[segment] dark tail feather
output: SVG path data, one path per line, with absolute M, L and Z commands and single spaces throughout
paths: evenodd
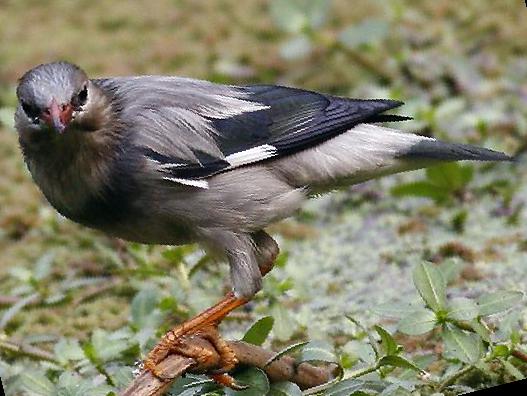
M 481 161 L 514 161 L 514 158 L 504 153 L 471 145 L 463 144 L 448 143 L 436 140 L 422 140 L 414 145 L 405 153 L 400 156 L 400 158 L 411 159 L 424 159 L 446 161 L 472 160 Z
M 384 122 L 394 122 L 412 120 L 413 118 L 411 117 L 398 115 L 388 114 L 377 114 L 367 119 L 367 122 L 373 123 Z

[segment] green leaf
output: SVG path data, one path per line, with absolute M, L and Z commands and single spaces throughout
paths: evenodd
M 380 354 L 380 350 L 376 340 L 372 332 L 365 328 L 358 320 L 353 317 L 349 315 L 345 315 L 347 319 L 353 323 L 360 329 L 367 334 L 369 342 L 369 345 L 373 351 L 375 356 L 375 360 L 379 358 Z
M 458 257 L 453 257 L 445 260 L 441 263 L 439 267 L 444 277 L 447 284 L 454 282 L 460 275 L 463 269 L 463 264 Z
M 511 363 L 509 361 L 502 359 L 501 361 L 504 367 L 508 374 L 510 374 L 516 380 L 521 380 L 525 379 L 525 377 L 522 372 Z
M 14 304 L 8 309 L 4 312 L 2 317 L 0 320 L 0 330 L 5 328 L 12 319 L 21 311 L 28 305 L 38 300 L 40 294 L 36 293 L 32 293 L 34 294 L 29 295 L 18 301 Z
M 498 357 L 507 357 L 510 355 L 510 351 L 507 345 L 495 345 L 492 350 L 492 352 L 493 356 Z
M 97 360 L 101 362 L 107 362 L 119 358 L 123 352 L 130 348 L 131 345 L 128 339 L 124 339 L 120 336 L 116 336 L 101 329 L 96 329 L 93 333 L 91 339 L 91 348 Z M 86 349 L 84 349 L 84 350 L 86 354 Z
M 54 354 L 56 358 L 60 363 L 64 365 L 69 361 L 77 361 L 86 358 L 83 350 L 80 346 L 78 340 L 72 339 L 61 338 L 54 346 Z
M 413 272 L 413 281 L 419 293 L 428 306 L 435 312 L 436 312 L 446 309 L 446 282 L 444 277 L 440 270 L 435 265 L 428 263 L 422 263 L 417 265 Z
M 381 344 L 383 348 L 386 355 L 396 355 L 400 349 L 397 343 L 394 339 L 391 334 L 387 332 L 384 328 L 379 325 L 375 325 L 374 328 L 379 335 L 381 339 Z
M 289 310 L 287 310 L 282 304 L 276 303 L 270 307 L 270 312 L 274 319 L 273 331 L 273 335 L 280 341 L 285 341 L 289 340 L 297 328 L 297 324 L 291 315 Z
M 309 343 L 307 342 L 300 342 L 291 345 L 285 348 L 278 352 L 274 355 L 265 363 L 264 367 L 268 366 L 275 361 L 286 355 L 294 352 L 299 350 L 303 347 Z
M 251 344 L 260 346 L 264 343 L 267 338 L 273 327 L 274 321 L 273 317 L 267 316 L 260 319 L 253 324 L 245 334 L 242 340 Z
M 35 264 L 33 272 L 33 278 L 40 281 L 48 277 L 51 273 L 53 267 L 55 256 L 55 252 L 49 251 L 40 257 Z
M 289 252 L 284 250 L 285 251 L 280 251 L 280 252 L 274 263 L 274 267 L 279 268 L 284 268 L 286 265 L 289 258 Z
M 435 313 L 427 309 L 423 309 L 415 312 L 401 319 L 398 324 L 398 330 L 403 333 L 410 335 L 418 335 L 423 334 L 432 330 L 436 325 L 436 317 Z
M 284 42 L 280 47 L 280 55 L 283 59 L 290 60 L 297 60 L 305 58 L 312 52 L 313 48 L 312 44 L 310 40 L 307 36 L 303 35 L 298 35 Z
M 112 365 L 106 370 L 116 388 L 123 389 L 133 380 L 134 376 L 133 371 L 134 373 L 134 368 L 129 366 L 114 366 Z
M 442 202 L 447 200 L 449 196 L 448 192 L 428 182 L 424 181 L 420 181 L 416 182 L 408 183 L 405 184 L 397 185 L 391 189 L 391 194 L 396 197 L 409 196 L 413 196 L 429 198 L 435 200 L 433 201 Z
M 455 298 L 450 301 L 448 305 L 448 317 L 455 320 L 468 321 L 477 318 L 478 314 L 478 307 L 475 301 L 471 299 L 462 297 L 458 298 Z
M 325 390 L 324 396 L 348 396 L 353 394 L 361 390 L 365 385 L 365 381 L 358 379 L 347 379 L 338 382 Z
M 485 342 L 490 343 L 491 341 L 491 333 L 490 331 L 482 321 L 480 318 L 478 318 L 471 321 L 470 320 L 470 324 L 472 328 Z
M 440 165 L 427 168 L 426 171 L 427 179 L 433 184 L 450 192 L 454 192 L 467 185 L 473 179 L 473 168 L 469 165 L 461 165 L 455 162 L 449 162 Z
M 294 383 L 287 381 L 282 382 L 272 383 L 268 396 L 302 396 L 302 392 L 298 385 Z
M 384 366 L 388 365 L 390 366 L 413 370 L 422 374 L 426 372 L 423 370 L 414 363 L 407 359 L 401 356 L 393 355 L 385 356 L 379 360 L 379 365 Z
M 374 364 L 376 361 L 376 354 L 371 344 L 357 340 L 353 340 L 347 343 L 346 343 L 343 349 L 346 353 L 350 354 L 352 357 L 357 358 L 361 360 L 367 364 Z
M 325 362 L 336 363 L 339 361 L 333 352 L 330 344 L 324 341 L 311 341 L 301 349 L 300 355 L 296 362 L 312 362 L 310 361 Z
M 179 263 L 184 260 L 185 257 L 197 249 L 191 245 L 187 245 L 185 246 L 179 246 L 170 248 L 162 252 L 163 259 L 164 258 L 172 263 Z
M 375 44 L 386 38 L 389 32 L 389 25 L 385 20 L 379 19 L 368 19 L 356 25 L 350 26 L 340 33 L 339 40 L 342 44 L 348 48 L 355 49 L 362 46 Z
M 467 364 L 475 364 L 483 355 L 483 346 L 481 338 L 477 334 L 471 333 L 467 333 L 453 326 L 444 326 L 442 334 L 443 339 L 445 343 L 446 350 L 448 354 Z
M 484 316 L 490 315 L 498 313 L 503 312 L 513 307 L 520 302 L 523 298 L 524 294 L 520 291 L 498 291 L 498 292 L 486 294 L 481 296 L 477 300 L 477 304 L 479 308 L 479 315 Z
M 207 393 L 207 391 L 213 387 L 218 388 L 212 384 L 210 380 L 200 380 L 190 375 L 185 376 L 187 377 L 181 377 L 175 381 L 173 385 L 170 388 L 167 394 L 171 395 L 184 396 L 200 396 L 205 395 L 210 396 L 214 395 L 215 396 L 220 394 L 224 396 L 224 392 L 218 393 Z
M 158 307 L 160 297 L 157 291 L 152 289 L 143 289 L 134 296 L 131 305 L 131 322 L 136 329 L 141 329 L 145 327 L 157 327 L 160 323 L 162 319 L 162 315 Z
M 248 388 L 240 391 L 236 391 L 226 387 L 224 391 L 226 396 L 258 396 L 267 395 L 270 389 L 269 381 L 265 372 L 258 368 L 251 367 L 236 374 L 234 377 L 239 384 L 248 386 Z
M 96 376 L 93 380 L 83 379 L 79 374 L 71 372 L 63 372 L 60 376 L 57 382 L 56 396 L 83 396 L 87 395 L 94 396 L 107 396 L 112 390 L 112 388 L 105 384 L 99 382 Z
M 19 380 L 20 386 L 31 394 L 37 396 L 55 396 L 56 392 L 55 385 L 42 373 L 37 372 L 28 370 L 23 372 L 20 376 Z
M 270 14 L 273 21 L 278 27 L 287 32 L 292 33 L 299 33 L 308 29 L 314 29 L 322 26 L 327 18 L 330 2 L 326 0 L 312 0 L 308 1 L 300 0 L 272 0 L 270 7 Z
M 408 315 L 418 310 L 422 309 L 422 305 L 411 303 L 406 303 L 400 302 L 398 303 L 386 303 L 375 306 L 370 309 L 373 313 L 377 315 L 382 316 L 393 318 L 400 318 Z
M 1 125 L 7 129 L 14 130 L 14 119 L 13 115 L 17 109 L 8 107 L 3 107 L 1 108 L 0 109 L 0 125 Z

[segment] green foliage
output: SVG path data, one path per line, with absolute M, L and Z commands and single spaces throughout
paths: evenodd
M 279 382 L 271 385 L 269 396 L 302 396 L 302 392 L 300 388 L 295 384 L 291 382 Z
M 480 316 L 486 316 L 502 312 L 507 310 L 513 307 L 519 303 L 522 299 L 524 294 L 519 291 L 500 291 L 498 292 L 485 294 L 481 296 L 477 299 L 476 303 L 478 307 Z
M 331 351 L 332 347 L 327 342 L 321 341 L 312 341 L 302 347 L 298 361 L 301 362 L 320 362 L 333 363 L 337 361 L 336 356 Z
M 290 345 L 280 351 L 276 353 L 267 361 L 265 365 L 266 367 L 282 357 L 297 351 L 301 349 L 306 345 L 308 344 L 307 340 L 306 342 L 301 342 Z
M 341 32 L 339 39 L 342 44 L 351 49 L 364 48 L 378 43 L 388 36 L 390 26 L 386 21 L 378 19 L 368 19 L 363 22 L 350 26 Z
M 469 333 L 449 324 L 444 326 L 442 334 L 446 349 L 445 354 L 464 363 L 470 364 L 474 364 L 483 357 L 483 344 L 481 338 L 476 333 Z
M 439 312 L 445 309 L 446 305 L 446 281 L 440 270 L 436 267 L 427 263 L 422 263 L 415 268 L 413 272 L 413 282 L 422 298 L 430 309 L 431 309 L 435 312 Z
M 422 300 L 424 306 L 414 308 L 414 312 L 398 311 L 394 313 L 404 315 L 400 320 L 397 327 L 400 332 L 410 335 L 419 335 L 435 329 L 441 329 L 439 334 L 444 345 L 444 357 L 449 360 L 457 361 L 463 365 L 458 371 L 460 375 L 474 367 L 490 367 L 484 363 L 496 361 L 516 379 L 521 372 L 510 361 L 512 354 L 508 345 L 492 342 L 493 336 L 485 320 L 488 316 L 505 312 L 521 302 L 524 296 L 522 292 L 516 291 L 507 291 L 484 294 L 476 299 L 472 299 L 463 297 L 448 299 L 446 291 L 446 279 L 451 280 L 454 273 L 452 265 L 445 265 L 441 267 L 428 263 L 421 263 L 414 268 L 413 275 L 414 284 Z M 443 382 L 439 382 L 441 389 L 450 384 L 453 378 L 458 378 L 453 374 L 445 374 Z M 394 347 L 392 342 L 384 341 L 387 336 L 386 332 L 380 332 L 384 344 Z M 383 360 L 397 367 L 397 361 L 392 358 Z M 377 312 L 393 314 L 392 310 L 382 309 Z M 398 367 L 405 367 L 406 363 L 402 362 Z M 408 369 L 414 363 L 409 362 Z M 509 345 L 515 344 L 509 340 Z
M 324 24 L 327 18 L 330 5 L 330 1 L 326 0 L 312 0 L 308 2 L 300 0 L 272 0 L 270 7 L 270 14 L 275 24 L 280 28 L 289 33 L 300 33 L 307 30 L 311 30 L 319 28 Z
M 393 196 L 397 197 L 408 196 L 416 196 L 429 198 L 439 203 L 445 203 L 452 200 L 454 197 L 464 191 L 472 180 L 474 171 L 473 166 L 469 165 L 462 165 L 456 162 L 452 162 L 431 167 L 426 169 L 426 180 L 419 181 L 398 185 L 392 188 L 391 192 Z
M 267 395 L 270 390 L 270 383 L 265 372 L 257 368 L 253 367 L 244 370 L 241 372 L 235 375 L 235 379 L 240 385 L 247 386 L 247 389 L 239 391 L 235 391 L 231 389 L 225 389 L 225 396 L 256 396 Z
M 267 316 L 260 319 L 251 326 L 247 331 L 242 339 L 244 341 L 250 343 L 254 345 L 262 345 L 265 341 L 269 335 L 273 327 L 274 321 L 273 317 Z
M 409 335 L 418 335 L 426 333 L 432 330 L 436 325 L 437 318 L 435 313 L 430 310 L 426 309 L 421 309 L 411 313 L 404 317 L 399 321 L 398 326 L 399 331 Z

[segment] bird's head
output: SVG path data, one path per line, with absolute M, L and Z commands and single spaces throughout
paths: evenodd
M 86 114 L 90 109 L 90 102 L 94 102 L 92 97 L 100 93 L 89 79 L 84 71 L 77 66 L 66 62 L 55 62 L 37 66 L 24 74 L 20 80 L 17 88 L 18 106 L 15 117 L 16 128 L 20 131 L 33 131 L 52 130 L 61 134 L 67 131 L 72 124 L 79 124 L 82 119 L 87 119 Z

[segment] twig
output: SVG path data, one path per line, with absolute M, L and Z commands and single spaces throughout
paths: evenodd
M 78 305 L 94 298 L 106 292 L 115 288 L 121 288 L 124 286 L 120 280 L 116 278 L 110 278 L 109 280 L 98 286 L 92 288 L 88 288 L 85 292 L 76 298 L 73 302 L 74 306 Z M 15 304 L 24 299 L 26 297 L 22 296 L 0 295 L 0 307 L 5 306 L 10 306 Z M 39 298 L 34 298 L 23 307 L 32 307 L 46 305 L 45 300 L 40 296 Z
M 351 59 L 354 62 L 360 67 L 371 74 L 373 74 L 384 83 L 388 84 L 389 83 L 396 80 L 395 76 L 385 68 L 377 62 L 371 60 L 364 56 L 361 51 L 356 51 L 350 48 L 349 48 L 337 41 L 334 44 L 334 48 L 346 53 Z
M 73 302 L 73 306 L 77 306 L 102 294 L 108 291 L 121 286 L 121 281 L 116 278 L 111 278 L 106 282 L 91 289 L 89 289 L 84 293 L 77 297 Z
M 58 363 L 52 353 L 30 345 L 8 341 L 0 340 L 0 350 L 8 351 L 15 354 L 29 357 L 38 360 L 44 360 L 56 363 Z
M 23 297 L 7 295 L 0 295 L 0 306 L 12 305 L 16 303 L 22 299 Z
M 276 353 L 241 341 L 228 341 L 229 345 L 234 351 L 239 361 L 239 365 L 258 367 L 265 371 L 272 382 L 289 381 L 296 383 L 301 389 L 305 389 L 322 384 L 331 380 L 334 376 L 337 367 L 316 367 L 307 363 L 298 364 L 292 357 L 284 356 L 266 367 L 266 362 Z M 149 372 L 143 370 L 119 396 L 159 396 L 164 394 L 173 381 L 187 372 L 201 372 L 209 370 L 214 367 L 197 367 L 194 359 L 176 355 L 170 355 L 159 364 L 158 368 L 164 376 L 171 379 L 163 380 L 155 377 Z M 210 343 L 200 339 L 199 344 L 215 353 L 214 349 Z M 213 361 L 216 365 L 219 361 L 219 356 Z
M 513 349 L 511 352 L 511 355 L 521 360 L 526 363 L 527 363 L 527 353 L 517 349 Z

